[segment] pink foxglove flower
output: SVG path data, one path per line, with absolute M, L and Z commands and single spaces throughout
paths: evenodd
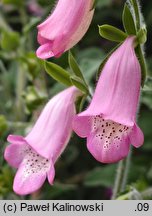
M 100 77 L 92 100 L 90 105 L 87 110 L 77 115 L 74 119 L 73 123 L 73 127 L 76 133 L 81 137 L 87 137 L 87 147 L 90 152 L 95 158 L 97 160 L 104 163 L 111 163 L 116 162 L 126 157 L 129 151 L 130 144 L 136 147 L 140 147 L 143 143 L 144 139 L 142 132 L 136 123 L 136 115 L 139 99 L 140 92 L 141 72 L 140 66 L 134 50 L 134 37 L 128 37 L 120 47 L 114 52 L 106 63 L 104 67 Z
M 13 189 L 17 194 L 24 195 L 29 194 L 39 189 L 45 181 L 47 177 L 50 184 L 53 184 L 55 174 L 54 165 L 56 161 L 59 157 L 65 148 L 70 138 L 72 130 L 72 120 L 75 113 L 75 107 L 74 103 L 77 97 L 80 93 L 75 87 L 71 87 L 53 97 L 47 104 L 41 114 L 36 123 L 29 134 L 25 137 L 13 135 L 8 135 L 8 141 L 12 144 L 5 148 L 5 153 L 4 157 L 11 166 L 18 169 L 14 181 Z
M 58 57 L 63 53 L 71 48 L 80 41 L 88 29 L 92 19 L 94 11 L 92 8 L 93 6 L 94 0 L 58 0 L 57 6 L 56 7 L 53 12 L 49 17 L 48 19 L 38 26 L 38 41 L 40 45 L 40 46 L 37 51 L 37 56 L 42 59 L 46 59 L 54 56 Z

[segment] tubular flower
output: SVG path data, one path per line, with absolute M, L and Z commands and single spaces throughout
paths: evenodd
M 130 144 L 136 147 L 140 147 L 143 143 L 144 137 L 142 132 L 136 123 L 136 115 L 139 99 L 140 92 L 141 72 L 140 66 L 134 50 L 134 37 L 128 37 L 120 47 L 114 52 L 106 63 L 103 69 L 102 73 L 100 77 L 92 100 L 87 110 L 75 116 L 73 123 L 73 127 L 76 133 L 81 137 L 87 137 L 87 147 L 90 152 L 95 158 L 97 160 L 104 163 L 111 163 L 116 162 L 126 157 L 129 151 Z
M 80 1 L 74 0 L 59 0 L 56 7 L 53 12 L 43 23 L 38 26 L 38 41 L 40 45 L 36 53 L 38 57 L 42 59 L 46 59 L 54 56 L 58 57 L 63 53 L 71 48 L 81 40 L 81 39 L 87 31 L 91 22 L 93 16 L 94 10 L 92 9 L 94 1 L 95 0 L 78 0 Z
M 59 157 L 65 148 L 70 138 L 72 130 L 72 120 L 75 113 L 75 107 L 74 103 L 77 97 L 81 93 L 74 87 L 70 87 L 55 96 L 48 102 L 30 133 L 25 137 L 13 135 L 8 135 L 8 141 L 12 145 L 7 146 L 5 150 L 4 156 L 8 163 L 13 167 L 18 169 L 14 181 L 13 189 L 17 194 L 24 195 L 29 194 L 39 189 L 45 181 L 47 177 L 50 184 L 53 184 L 55 174 L 54 165 L 56 161 Z

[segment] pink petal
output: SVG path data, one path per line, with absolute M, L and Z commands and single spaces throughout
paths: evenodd
M 54 54 L 51 50 L 51 44 L 50 43 L 46 43 L 46 44 L 41 45 L 36 52 L 36 54 L 39 58 L 44 59 L 49 58 L 54 56 Z
M 53 185 L 53 183 L 55 175 L 55 171 L 53 163 L 52 164 L 49 171 L 48 170 L 47 176 L 48 180 L 51 185 Z
M 113 143 L 108 147 L 107 148 L 103 140 L 101 140 L 95 136 L 97 135 L 95 134 L 91 134 L 87 139 L 87 147 L 89 151 L 93 156 L 94 158 L 100 162 L 105 163 L 114 163 L 122 159 L 128 155 L 129 149 L 129 141 L 128 137 L 122 139 L 121 143 L 117 141 L 118 142 Z
M 16 193 L 22 195 L 26 195 L 34 192 L 38 190 L 43 184 L 46 178 L 47 174 L 47 173 L 50 169 L 50 161 L 42 157 L 34 151 L 31 149 L 30 149 L 27 154 L 26 156 L 20 165 L 15 177 L 14 182 L 13 188 Z
M 46 179 L 46 173 L 42 173 L 33 174 L 25 176 L 24 171 L 25 173 L 25 168 L 23 164 L 21 164 L 18 170 L 14 179 L 13 189 L 15 193 L 16 193 L 20 195 L 27 195 L 32 193 L 38 190 L 42 186 Z
M 130 134 L 129 133 L 130 143 L 137 148 L 143 145 L 144 141 L 144 135 L 140 128 L 135 124 Z
M 4 154 L 4 157 L 5 159 L 12 167 L 17 168 L 18 168 L 20 164 L 24 158 L 26 154 L 26 152 L 28 149 L 29 148 L 27 144 L 10 144 L 10 145 L 6 147 Z
M 26 139 L 25 141 L 24 137 L 16 135 L 9 135 L 7 138 L 7 140 L 9 143 L 22 145 L 22 144 L 26 144 Z
M 88 117 L 80 117 L 77 115 L 76 115 L 73 120 L 73 129 L 77 134 L 78 135 L 83 138 L 87 137 L 89 134 L 91 129 L 91 125 L 90 118 Z
M 45 43 L 50 43 L 51 46 L 51 41 L 43 37 L 42 37 L 40 33 L 38 33 L 37 38 L 38 41 L 40 45 L 47 44 Z
M 128 136 L 130 132 L 131 128 L 125 126 L 121 124 L 114 122 L 110 120 L 106 120 L 100 115 L 98 116 L 92 117 L 91 122 L 92 120 L 92 128 L 90 132 L 90 134 L 87 139 L 87 145 L 88 149 L 95 158 L 99 161 L 105 163 L 112 163 L 117 161 L 120 160 L 126 156 L 129 150 L 129 141 Z
M 55 96 L 48 102 L 37 121 L 30 133 L 28 134 L 26 138 L 25 138 L 28 144 L 37 152 L 42 156 L 49 159 L 52 158 L 53 162 L 54 163 L 63 151 L 68 143 L 70 137 L 72 132 L 72 121 L 75 114 L 75 105 L 74 103 L 77 97 L 77 96 L 81 95 L 80 91 L 74 87 L 70 87 Z
M 134 37 L 128 37 L 125 41 L 111 56 L 105 65 L 103 69 L 96 88 L 93 98 L 90 105 L 87 110 L 83 112 L 83 116 L 93 116 L 102 114 L 105 119 L 109 119 L 120 123 L 124 125 L 133 126 L 136 119 L 136 113 L 139 100 L 140 91 L 141 71 L 140 66 L 133 47 Z

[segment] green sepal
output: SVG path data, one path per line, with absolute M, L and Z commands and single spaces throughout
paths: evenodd
M 85 82 L 82 72 L 77 63 L 74 57 L 71 52 L 72 51 L 69 51 L 68 58 L 69 65 L 73 73 L 83 81 Z
M 65 70 L 61 67 L 56 64 L 52 63 L 53 62 L 44 61 L 44 67 L 46 71 L 52 78 L 61 83 L 65 85 L 70 86 L 72 85 L 70 77 L 70 74 Z
M 139 44 L 143 44 L 146 43 L 147 39 L 147 32 L 146 28 L 141 28 L 137 34 L 137 38 L 136 39 Z
M 142 74 L 141 81 L 141 85 L 143 88 L 146 80 L 147 72 L 147 67 L 145 57 L 144 58 L 144 53 L 142 49 L 141 45 L 138 45 L 135 50 L 141 67 L 141 76 Z
M 133 16 L 128 5 L 127 6 L 127 2 L 124 7 L 122 19 L 123 21 L 123 25 L 125 30 L 128 35 L 136 35 L 137 31 L 136 32 L 136 27 L 134 21 Z
M 75 76 L 71 76 L 70 78 L 73 85 L 83 92 L 83 93 L 88 94 L 89 92 L 88 88 L 87 87 L 82 81 L 79 77 Z
M 99 33 L 102 37 L 111 41 L 120 42 L 124 41 L 126 39 L 128 35 L 124 32 L 121 30 L 113 26 L 109 25 L 105 24 L 107 25 L 98 26 L 99 28 Z

